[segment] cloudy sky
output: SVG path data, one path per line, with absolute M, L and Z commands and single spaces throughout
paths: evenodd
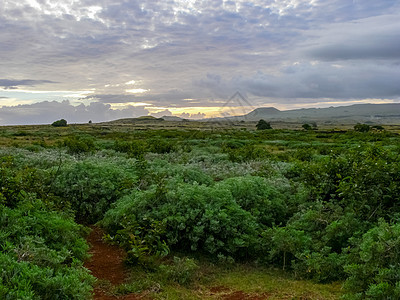
M 100 121 L 151 114 L 156 116 L 171 115 L 199 118 L 237 112 L 263 106 L 272 106 L 282 109 L 347 105 L 358 103 L 385 103 L 400 102 L 400 0 L 240 0 L 236 1 L 214 0 L 124 0 L 0 0 L 0 125 L 48 123 L 60 118 L 73 122 Z M 247 98 L 251 106 L 237 98 L 225 105 L 236 90 Z

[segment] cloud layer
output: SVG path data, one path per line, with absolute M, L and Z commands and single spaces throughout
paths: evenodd
M 15 100 L 15 107 L 2 107 L 14 118 L 2 116 L 3 122 L 25 122 L 17 111 L 26 112 L 28 106 L 45 118 L 55 104 L 51 101 L 35 104 L 41 101 L 37 96 L 22 100 L 32 103 L 18 106 L 22 99 L 10 95 L 6 90 L 28 89 L 32 91 L 90 91 L 78 101 L 76 97 L 52 98 L 59 102 L 69 98 L 75 106 L 84 103 L 89 107 L 95 102 L 102 107 L 131 109 L 135 105 L 136 110 L 144 104 L 149 108 L 171 109 L 175 107 L 220 107 L 235 91 L 241 91 L 255 106 L 268 106 L 272 103 L 285 107 L 291 103 L 320 103 L 327 99 L 336 99 L 343 102 L 373 98 L 397 101 L 400 97 L 399 83 L 400 45 L 400 3 L 395 0 L 380 1 L 316 0 L 255 0 L 251 1 L 201 0 L 131 1 L 117 0 L 54 0 L 50 1 L 26 0 L 10 0 L 0 7 L 0 58 L 2 62 L 0 73 L 0 96 L 8 105 Z M 104 118 L 111 118 L 112 113 L 97 112 Z M 88 118 L 81 114 L 81 122 Z M 75 113 L 79 115 L 82 111 L 77 108 Z
M 4 107 L 0 108 L 0 125 L 7 125 L 50 124 L 55 121 L 62 118 L 66 119 L 70 123 L 86 123 L 90 120 L 93 122 L 99 122 L 107 120 L 113 120 L 123 118 L 131 118 L 149 114 L 148 111 L 141 107 L 135 107 L 129 106 L 121 110 L 113 109 L 108 105 L 100 103 L 92 103 L 86 106 L 83 104 L 76 106 L 72 105 L 67 99 L 61 102 L 54 101 L 50 102 L 46 101 L 28 105 L 21 105 L 9 107 Z

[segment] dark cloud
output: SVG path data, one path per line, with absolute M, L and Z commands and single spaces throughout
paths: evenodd
M 54 101 L 51 102 L 45 101 L 29 105 L 6 106 L 0 107 L 0 125 L 27 124 L 48 124 L 58 119 L 64 118 L 70 123 L 86 123 L 90 120 L 97 122 L 107 121 L 116 119 L 136 117 L 149 114 L 147 110 L 143 108 L 130 106 L 122 110 L 112 109 L 110 105 L 106 105 L 101 103 L 92 103 L 86 106 L 82 104 L 77 106 L 71 105 L 69 101 L 58 102 Z
M 49 83 L 55 83 L 54 81 L 46 80 L 38 80 L 26 79 L 22 80 L 4 79 L 0 79 L 0 87 L 2 87 L 8 89 L 15 89 L 19 87 L 20 86 L 35 86 L 44 84 Z
M 280 75 L 272 75 L 259 72 L 251 77 L 247 77 L 239 76 L 224 80 L 215 75 L 207 77 L 199 82 L 200 87 L 209 89 L 211 93 L 231 95 L 235 90 L 239 90 L 247 96 L 252 95 L 260 97 L 273 98 L 312 98 L 318 101 L 322 98 L 358 99 L 375 98 L 395 98 L 400 97 L 400 69 L 389 65 L 383 65 L 379 66 L 372 64 L 368 64 L 363 66 L 355 65 L 339 65 L 327 63 L 307 64 L 297 64 L 287 68 Z M 223 90 L 219 89 L 223 86 Z
M 352 23 L 341 23 L 325 27 L 324 29 L 315 32 L 319 37 L 311 39 L 307 42 L 315 44 L 306 48 L 305 53 L 311 58 L 328 61 L 343 60 L 383 60 L 400 60 L 400 35 L 397 33 L 400 32 L 400 19 L 396 16 L 388 16 L 371 17 Z
M 135 95 L 114 94 L 93 94 L 82 99 L 85 100 L 95 100 L 101 103 L 122 103 L 133 102 L 137 101 L 137 99 Z

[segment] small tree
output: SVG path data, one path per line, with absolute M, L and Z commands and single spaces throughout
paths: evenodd
M 272 128 L 269 122 L 264 121 L 266 120 L 260 119 L 262 120 L 259 120 L 256 126 L 257 130 L 259 130 L 272 129 Z
M 308 131 L 308 130 L 312 130 L 312 126 L 307 123 L 306 123 L 302 125 L 302 128 Z
M 366 124 L 361 124 L 359 123 L 354 126 L 354 130 L 360 132 L 368 132 L 370 130 L 370 126 Z
M 51 125 L 55 127 L 66 127 L 67 125 L 67 121 L 65 119 L 61 119 L 59 120 L 58 120 L 52 123 Z

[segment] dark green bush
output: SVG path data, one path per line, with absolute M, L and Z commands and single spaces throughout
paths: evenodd
M 83 260 L 87 258 L 88 247 L 82 236 L 82 228 L 70 219 L 62 216 L 58 213 L 47 210 L 41 201 L 28 199 L 19 203 L 17 207 L 11 209 L 0 205 L 0 246 L 2 250 L 0 254 L 0 299 L 86 299 L 91 295 L 93 278 L 82 266 Z
M 58 120 L 52 123 L 51 125 L 55 127 L 66 127 L 67 125 L 67 121 L 65 119 L 61 119 L 59 120 Z
M 352 238 L 359 236 L 367 226 L 355 218 L 354 213 L 348 212 L 344 212 L 339 206 L 319 203 L 297 213 L 289 220 L 287 226 L 268 229 L 264 234 L 266 249 L 270 249 L 269 256 L 269 260 L 274 263 L 292 268 L 300 275 L 306 277 L 310 277 L 322 282 L 337 280 L 345 276 L 343 267 L 346 259 L 346 252 L 342 250 L 350 247 Z
M 348 263 L 345 267 L 346 272 L 349 276 L 345 283 L 345 287 L 348 292 L 345 298 L 348 299 L 400 299 L 400 224 L 396 223 L 391 225 L 381 219 L 379 224 L 363 235 L 362 239 L 355 244 L 349 256 Z
M 354 130 L 360 132 L 366 132 L 370 131 L 371 127 L 370 126 L 366 124 L 361 124 L 359 123 L 354 126 Z
M 242 209 L 233 198 L 229 190 L 222 187 L 216 188 L 201 185 L 179 184 L 172 187 L 168 186 L 141 192 L 135 192 L 123 198 L 117 202 L 115 207 L 107 212 L 102 223 L 109 231 L 112 237 L 118 230 L 122 229 L 124 216 L 131 216 L 140 224 L 143 218 L 166 222 L 166 232 L 165 236 L 168 246 L 174 249 L 189 251 L 202 251 L 215 255 L 219 254 L 237 258 L 254 257 L 257 244 L 259 226 L 255 218 L 248 212 Z
M 265 147 L 257 145 L 251 144 L 247 144 L 243 146 L 236 148 L 225 147 L 223 148 L 223 152 L 228 154 L 228 157 L 230 161 L 235 162 L 242 162 L 252 160 L 261 160 L 271 156 L 267 149 Z
M 272 128 L 269 122 L 264 121 L 266 120 L 261 119 L 261 121 L 260 119 L 256 125 L 257 130 L 261 130 L 272 129 Z
M 132 170 L 129 170 L 129 166 L 118 166 L 105 162 L 94 161 L 84 160 L 86 161 L 77 162 L 65 165 L 59 171 L 52 185 L 52 192 L 60 197 L 70 204 L 71 208 L 75 211 L 77 219 L 86 223 L 93 223 L 100 219 L 110 206 L 114 202 L 136 184 L 136 177 Z
M 148 149 L 148 145 L 146 142 L 138 140 L 128 141 L 126 141 L 116 140 L 113 147 L 114 149 L 115 150 L 120 152 L 127 153 L 130 157 L 134 157 L 139 159 L 143 158 L 143 155 L 149 151 Z
M 281 193 L 273 186 L 267 183 L 264 178 L 251 176 L 244 177 L 238 177 L 226 179 L 215 186 L 216 189 L 224 189 L 229 190 L 236 203 L 243 209 L 251 213 L 251 215 L 257 219 L 258 223 L 268 227 L 274 224 L 279 224 L 286 221 L 288 210 L 285 196 Z
M 158 140 L 154 140 L 150 141 L 150 146 L 149 144 L 150 152 L 152 152 L 161 154 L 173 152 L 175 148 L 175 144 L 172 142 L 166 140 L 160 139 L 156 139 Z
M 140 220 L 140 224 L 131 217 L 125 217 L 120 224 L 122 229 L 118 230 L 113 236 L 108 235 L 107 238 L 111 243 L 116 244 L 122 247 L 126 250 L 127 256 L 126 262 L 130 264 L 141 264 L 150 268 L 153 260 L 168 255 L 170 251 L 165 241 L 165 236 L 166 224 L 161 221 L 156 221 L 145 218 Z
M 89 137 L 81 137 L 71 136 L 73 137 L 69 137 L 64 140 L 63 144 L 67 149 L 68 153 L 73 154 L 78 154 L 92 152 L 95 150 L 95 147 L 93 139 Z

